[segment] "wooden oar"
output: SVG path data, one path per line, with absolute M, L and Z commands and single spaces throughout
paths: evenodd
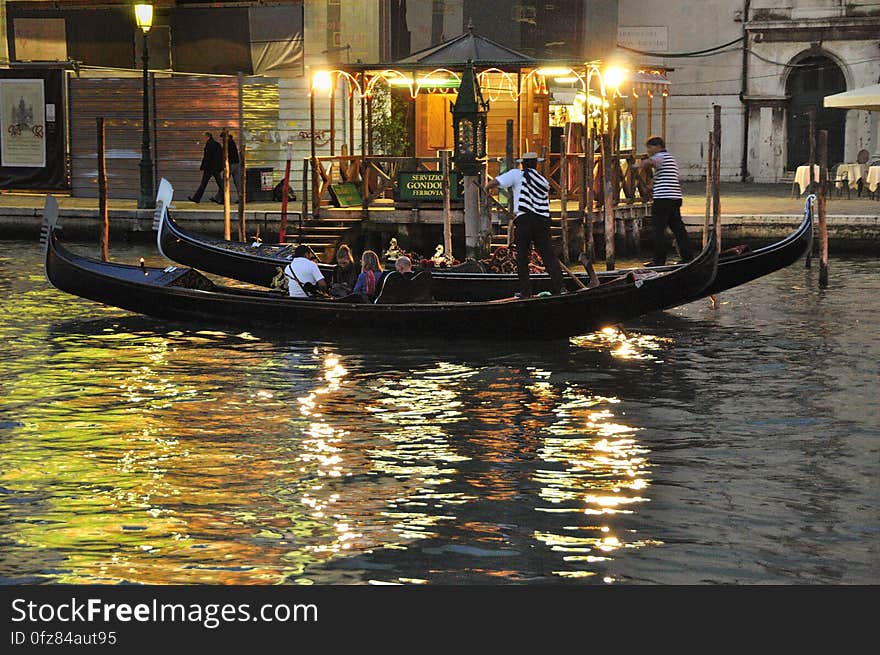
M 488 189 L 474 181 L 473 182 L 474 186 L 484 193 L 487 198 L 499 208 L 507 213 L 511 220 L 511 228 L 513 225 L 513 213 L 493 196 L 491 194 Z M 560 269 L 569 275 L 575 282 L 578 287 L 582 289 L 589 288 L 566 266 L 557 258 Z

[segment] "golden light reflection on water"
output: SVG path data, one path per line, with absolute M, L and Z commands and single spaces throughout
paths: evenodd
M 632 428 L 615 413 L 619 398 L 586 393 L 580 385 L 559 382 L 549 370 L 533 366 L 473 366 L 441 360 L 415 369 L 351 372 L 353 359 L 333 346 L 286 352 L 249 334 L 217 331 L 131 333 L 109 328 L 95 334 L 56 334 L 19 365 L 13 384 L 14 412 L 21 422 L 1 457 L 0 485 L 23 500 L 0 535 L 14 544 L 0 559 L 0 576 L 31 570 L 54 582 L 232 583 L 237 584 L 310 583 L 309 568 L 332 559 L 382 549 L 404 551 L 421 542 L 453 538 L 473 557 L 513 556 L 524 547 L 509 536 L 510 524 L 536 525 L 528 537 L 559 556 L 561 578 L 589 577 L 618 550 L 650 543 L 616 527 L 615 517 L 633 513 L 647 498 L 649 464 Z M 500 580 L 517 577 L 516 567 L 477 566 L 471 572 Z M 492 509 L 510 504 L 523 516 L 495 516 Z M 650 352 L 661 345 L 636 338 L 631 343 Z M 411 575 L 393 579 L 413 585 L 427 580 Z M 535 496 L 523 495 L 527 481 L 537 483 Z
M 118 335 L 98 334 L 86 340 L 118 343 L 112 347 L 63 348 L 40 367 L 21 366 L 40 373 L 18 375 L 14 392 L 22 425 L 4 453 L 0 485 L 24 498 L 12 531 L 2 531 L 17 544 L 0 561 L 4 574 L 10 575 L 38 551 L 40 558 L 58 561 L 49 576 L 56 582 L 223 582 L 228 583 L 279 582 L 315 559 L 302 541 L 348 543 L 356 536 L 343 521 L 318 521 L 305 503 L 274 502 L 271 491 L 276 486 L 279 447 L 263 449 L 247 440 L 254 422 L 270 431 L 287 429 L 289 417 L 275 390 L 243 388 L 240 393 L 229 393 L 249 371 L 266 365 L 262 354 L 237 351 L 229 372 L 218 370 L 217 350 L 190 348 L 195 343 L 224 347 L 232 337 L 220 332 L 170 339 L 152 336 L 127 342 Z M 314 424 L 306 433 L 316 446 L 319 473 L 333 475 L 338 467 L 329 444 L 333 437 Z M 344 370 L 337 364 L 328 366 L 325 381 L 333 389 Z M 180 373 L 194 368 L 205 372 L 195 379 Z
M 559 525 L 563 532 L 535 530 L 534 537 L 555 551 L 563 554 L 563 561 L 573 568 L 554 571 L 555 575 L 565 578 L 587 578 L 595 575 L 594 565 L 610 560 L 610 554 L 622 548 L 636 548 L 660 543 L 638 538 L 633 531 L 624 530 L 614 525 L 616 517 L 633 514 L 639 505 L 649 501 L 646 492 L 650 485 L 650 463 L 647 457 L 649 452 L 635 437 L 638 428 L 623 424 L 612 409 L 621 402 L 613 397 L 576 395 L 557 405 L 556 413 L 561 419 L 548 429 L 539 454 L 543 461 L 556 466 L 537 470 L 534 478 L 541 485 L 539 495 L 546 503 L 535 508 L 537 512 L 570 517 L 568 524 Z M 584 522 L 581 517 L 592 517 L 591 521 Z
M 379 423 L 379 432 L 387 445 L 369 450 L 373 468 L 381 474 L 413 483 L 417 486 L 406 496 L 393 499 L 383 514 L 394 521 L 394 529 L 404 541 L 429 538 L 437 535 L 435 528 L 439 524 L 456 519 L 455 515 L 435 511 L 440 507 L 452 507 L 474 500 L 474 496 L 458 491 L 442 491 L 457 473 L 459 463 L 470 459 L 458 452 L 450 441 L 450 432 L 466 418 L 460 410 L 462 403 L 456 390 L 458 384 L 475 373 L 470 367 L 440 362 L 420 376 L 386 376 L 376 381 L 377 399 L 365 408 Z
M 572 338 L 571 343 L 578 347 L 605 350 L 609 350 L 612 356 L 622 359 L 645 360 L 656 360 L 658 356 L 658 351 L 672 343 L 673 339 L 634 332 L 629 333 L 614 327 L 609 327 L 593 333 Z

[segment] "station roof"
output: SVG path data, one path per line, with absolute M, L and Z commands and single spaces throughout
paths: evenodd
M 475 34 L 471 23 L 466 32 L 452 39 L 417 52 L 395 62 L 395 65 L 447 66 L 447 67 L 464 65 L 469 60 L 479 67 L 489 65 L 503 67 L 533 66 L 538 64 L 538 60 L 486 38 Z

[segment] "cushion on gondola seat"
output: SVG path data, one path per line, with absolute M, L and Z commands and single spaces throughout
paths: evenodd
M 172 281 L 165 286 L 173 286 L 204 291 L 211 291 L 215 290 L 216 286 L 211 280 L 199 272 L 193 269 L 190 269 L 178 276 Z
M 411 288 L 412 282 L 409 278 L 396 271 L 392 271 L 383 277 L 380 291 L 375 301 L 376 304 L 397 304 L 411 302 L 412 292 Z
M 460 264 L 449 267 L 445 270 L 452 272 L 469 273 L 482 273 L 486 272 L 486 267 L 482 262 L 474 260 L 469 260 Z
M 393 304 L 434 302 L 431 293 L 431 283 L 432 279 L 430 271 L 422 271 L 413 275 L 400 273 L 395 270 L 383 277 L 381 290 L 376 300 L 376 304 Z
M 432 278 L 432 274 L 430 270 L 425 270 L 414 275 L 411 279 L 411 298 L 410 302 L 421 303 L 428 303 L 434 301 L 431 290 Z

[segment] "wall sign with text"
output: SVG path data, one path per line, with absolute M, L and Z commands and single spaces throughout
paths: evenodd
M 416 201 L 443 202 L 443 176 L 441 172 L 401 172 L 398 176 L 398 201 Z M 456 170 L 450 173 L 450 200 L 454 201 L 459 199 L 459 181 L 460 175 Z

